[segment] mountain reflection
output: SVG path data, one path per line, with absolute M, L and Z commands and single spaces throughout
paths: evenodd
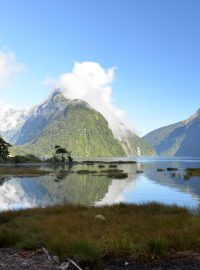
M 81 204 L 86 205 L 90 205 L 104 197 L 112 180 L 105 177 L 97 177 L 95 178 L 88 175 L 79 175 L 75 174 L 66 176 L 60 175 L 49 175 L 40 177 L 36 177 L 28 178 L 29 177 L 7 179 L 3 182 L 1 182 L 0 191 L 0 210 L 15 209 L 37 207 L 44 207 L 50 205 L 66 203 Z
M 76 166 L 76 168 L 60 167 L 51 168 L 52 173 L 48 175 L 37 177 L 4 177 L 0 178 L 0 211 L 11 209 L 19 209 L 37 207 L 44 207 L 57 204 L 69 203 L 87 205 L 94 205 L 98 206 L 107 204 L 109 205 L 122 202 L 127 203 L 139 203 L 153 201 L 164 203 L 176 203 L 180 205 L 196 207 L 199 205 L 200 191 L 200 177 L 191 177 L 188 181 L 184 180 L 184 168 L 183 164 L 178 164 L 180 168 L 174 173 L 164 171 L 162 172 L 157 172 L 157 168 L 161 167 L 161 164 L 151 163 L 147 164 L 123 165 L 117 167 L 128 173 L 128 178 L 119 180 L 108 178 L 106 175 L 80 174 L 75 173 L 83 167 Z M 164 168 L 171 165 L 178 167 L 177 164 L 162 164 Z M 144 170 L 144 173 L 137 173 L 137 170 Z M 94 167 L 90 170 L 97 170 Z M 91 168 L 87 167 L 88 171 Z
M 152 181 L 161 185 L 166 186 L 179 191 L 183 193 L 185 193 L 189 194 L 195 198 L 195 199 L 199 199 L 200 197 L 200 181 L 199 177 L 191 177 L 190 179 L 186 180 L 184 178 L 184 174 L 176 173 L 155 173 L 153 177 L 151 177 Z
M 33 199 L 28 196 L 21 185 L 17 179 L 12 179 L 10 180 L 6 178 L 4 182 L 1 181 L 0 192 L 0 211 L 10 210 L 14 210 L 26 208 L 31 208 L 37 206 L 37 205 Z
M 122 202 L 126 202 L 126 198 L 124 194 L 125 191 L 128 190 L 134 192 L 134 190 L 136 182 L 136 176 L 135 178 L 124 180 L 115 180 L 117 179 L 112 180 L 112 181 L 108 189 L 108 191 L 105 195 L 100 201 L 96 202 L 96 205 L 108 205 Z

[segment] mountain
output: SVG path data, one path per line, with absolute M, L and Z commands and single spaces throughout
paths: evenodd
M 153 149 L 144 142 L 136 135 L 127 130 L 123 125 L 120 128 L 124 130 L 122 138 L 117 138 L 110 129 L 106 120 L 100 113 L 95 110 L 85 101 L 76 99 L 74 100 L 66 99 L 61 92 L 58 90 L 52 93 L 45 102 L 33 107 L 29 112 L 25 119 L 24 123 L 4 133 L 4 137 L 14 144 L 13 151 L 14 154 L 26 154 L 31 153 L 43 157 L 47 157 L 52 156 L 55 145 L 60 145 L 72 151 L 73 156 L 82 157 L 106 157 L 123 156 L 154 155 L 155 153 Z
M 200 108 L 197 112 L 187 119 L 183 121 L 164 127 L 160 128 L 149 133 L 142 138 L 153 147 L 156 151 L 158 155 L 165 156 L 181 156 L 200 157 L 200 145 L 199 141 L 200 137 Z

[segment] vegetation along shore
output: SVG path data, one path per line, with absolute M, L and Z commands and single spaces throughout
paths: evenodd
M 16 211 L 11 211 L 0 213 L 0 246 L 3 247 L 21 248 L 31 250 L 35 250 L 44 246 L 52 255 L 56 255 L 62 260 L 71 257 L 80 264 L 95 269 L 98 264 L 106 260 L 121 259 L 128 260 L 126 259 L 135 260 L 141 262 L 150 261 L 160 257 L 164 257 L 179 251 L 192 250 L 199 250 L 200 217 L 198 213 L 194 214 L 185 208 L 174 206 L 167 206 L 155 203 L 138 205 L 127 205 L 121 204 L 113 206 L 93 207 L 87 207 L 75 205 L 69 205 L 55 206 L 43 209 L 40 208 Z

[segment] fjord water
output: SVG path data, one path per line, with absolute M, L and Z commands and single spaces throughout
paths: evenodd
M 76 173 L 77 170 L 84 169 L 101 171 L 97 164 L 92 166 L 82 165 L 76 165 L 69 169 L 74 172 L 66 175 L 60 174 L 60 170 L 68 171 L 68 166 L 53 168 L 42 166 L 38 167 L 44 169 L 51 169 L 52 173 L 48 175 L 36 177 L 17 177 L 11 176 L 0 178 L 0 210 L 31 208 L 34 207 L 44 207 L 52 205 L 67 203 L 89 205 L 97 205 L 114 204 L 122 202 L 125 203 L 144 203 L 153 201 L 168 204 L 175 204 L 192 208 L 198 208 L 200 201 L 200 177 L 192 177 L 186 181 L 184 177 L 186 168 L 200 168 L 200 160 L 196 159 L 172 158 L 173 159 L 150 158 L 138 158 L 136 164 L 123 164 L 117 165 L 118 169 L 122 169 L 129 174 L 127 179 L 120 179 L 108 178 L 108 176 L 100 174 L 99 175 L 87 174 L 82 175 Z M 178 168 L 178 171 L 164 171 L 158 172 L 157 168 L 164 169 L 169 168 Z M 105 165 L 104 169 L 108 169 L 110 165 Z

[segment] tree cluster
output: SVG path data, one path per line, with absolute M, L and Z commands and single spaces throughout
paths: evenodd
M 65 156 L 67 155 L 67 158 L 69 162 L 73 162 L 73 158 L 71 156 L 71 152 L 68 151 L 64 148 L 58 145 L 56 145 L 55 148 L 55 154 L 57 155 L 61 155 L 61 161 L 63 162 L 67 161 L 66 160 Z

